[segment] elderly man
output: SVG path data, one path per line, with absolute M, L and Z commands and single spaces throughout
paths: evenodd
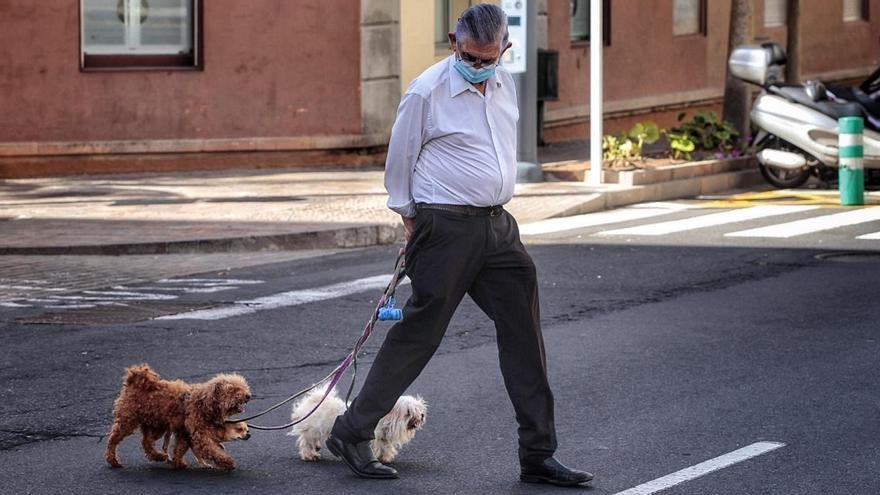
M 388 206 L 403 217 L 406 241 L 406 272 L 412 282 L 412 295 L 404 309 L 405 318 L 390 329 L 360 392 L 344 415 L 338 417 L 326 446 L 357 475 L 369 478 L 397 478 L 396 470 L 377 461 L 368 447 L 375 426 L 423 369 L 436 350 L 459 303 L 467 293 L 495 323 L 502 375 L 519 424 L 519 452 L 522 481 L 574 486 L 592 480 L 591 474 L 566 468 L 553 457 L 557 445 L 554 422 L 553 398 L 548 382 L 541 329 L 535 266 L 520 240 L 516 220 L 500 206 L 512 198 L 516 175 L 516 125 L 518 114 L 514 82 L 508 73 L 496 70 L 502 56 L 509 47 L 506 16 L 498 6 L 481 3 L 465 11 L 448 39 L 455 54 L 431 67 L 411 83 L 401 102 L 389 145 L 384 182 L 389 194 Z

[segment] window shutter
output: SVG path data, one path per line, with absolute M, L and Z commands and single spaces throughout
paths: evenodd
M 787 0 L 765 0 L 764 19 L 764 27 L 776 27 L 785 26 L 787 22 Z

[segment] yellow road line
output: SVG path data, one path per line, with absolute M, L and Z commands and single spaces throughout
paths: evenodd
M 839 194 L 836 190 L 808 192 L 791 190 L 774 190 L 760 192 L 736 194 L 722 199 L 713 200 L 700 205 L 701 208 L 741 208 L 764 204 L 785 205 L 813 205 L 825 208 L 841 208 Z M 865 198 L 865 206 L 880 205 L 880 196 L 873 194 L 868 194 Z

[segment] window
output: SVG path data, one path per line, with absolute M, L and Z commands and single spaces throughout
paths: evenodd
M 785 26 L 787 22 L 787 0 L 765 0 L 764 5 L 764 27 L 776 27 Z
M 674 0 L 673 7 L 673 35 L 706 34 L 706 29 L 705 15 L 706 9 L 705 0 Z
M 590 0 L 570 0 L 571 17 L 570 34 L 572 41 L 588 41 L 590 38 Z M 603 0 L 603 44 L 607 46 L 610 45 L 610 0 Z
M 570 0 L 571 10 L 571 40 L 589 40 L 590 14 L 590 0 Z
M 445 48 L 448 43 L 448 34 L 451 30 L 450 23 L 450 11 L 451 9 L 450 0 L 435 0 L 435 45 L 439 48 Z
M 81 0 L 81 67 L 85 69 L 130 68 L 198 68 L 199 0 Z
M 844 0 L 843 5 L 843 20 L 846 22 L 866 20 L 868 19 L 868 2 L 865 0 Z

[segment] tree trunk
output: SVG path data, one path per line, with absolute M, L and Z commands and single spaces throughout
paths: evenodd
M 800 84 L 800 0 L 788 0 L 786 21 L 787 27 L 787 44 L 786 51 L 787 55 L 786 74 L 786 82 L 790 84 Z
M 747 84 L 733 77 L 727 69 L 727 76 L 725 86 L 723 108 L 723 119 L 733 124 L 740 132 L 741 136 L 746 137 L 749 133 L 749 109 L 751 102 L 751 93 Z M 733 49 L 741 45 L 751 42 L 753 37 L 753 6 L 751 0 L 731 0 L 730 26 L 728 48 L 728 58 Z

